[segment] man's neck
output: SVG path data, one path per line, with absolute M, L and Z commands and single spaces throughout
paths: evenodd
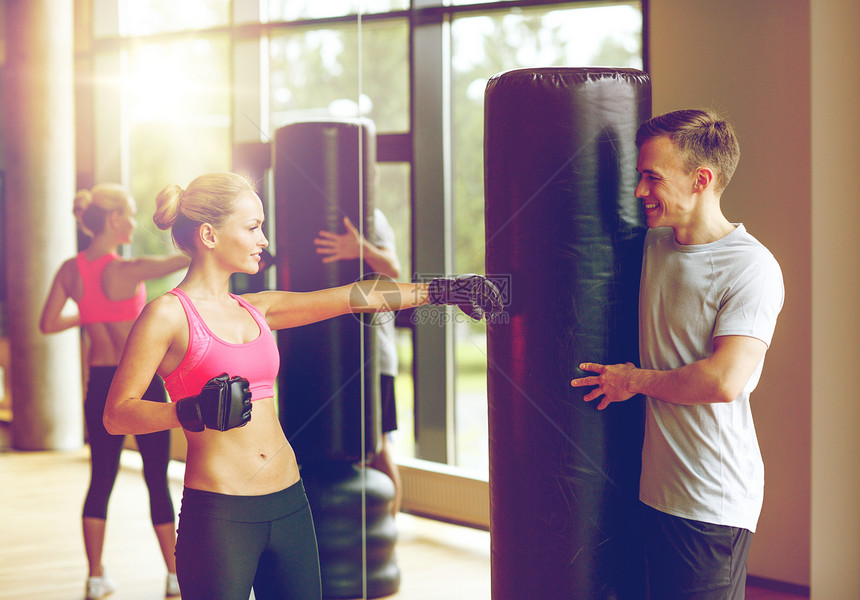
M 683 245 L 698 245 L 711 243 L 723 238 L 734 230 L 735 226 L 717 209 L 700 216 L 687 225 L 673 228 L 676 241 Z

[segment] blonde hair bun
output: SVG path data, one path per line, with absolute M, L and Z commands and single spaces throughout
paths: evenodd
M 184 191 L 182 187 L 177 184 L 167 184 L 158 194 L 156 198 L 156 209 L 153 216 L 153 221 L 159 229 L 166 230 L 174 226 L 180 214 L 180 201 Z

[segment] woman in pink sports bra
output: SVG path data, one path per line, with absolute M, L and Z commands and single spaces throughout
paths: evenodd
M 426 304 L 457 304 L 475 318 L 494 315 L 502 308 L 498 291 L 486 278 L 474 275 L 417 284 L 387 282 L 385 299 L 379 281 L 362 281 L 351 285 L 305 293 L 270 291 L 234 296 L 228 292 L 232 273 L 256 273 L 267 241 L 262 229 L 264 214 L 262 203 L 248 179 L 231 173 L 212 173 L 198 177 L 184 190 L 176 184 L 165 187 L 157 198 L 156 224 L 163 229 L 171 228 L 175 244 L 193 258 L 187 274 L 176 290 L 151 301 L 135 324 L 111 388 L 104 418 L 107 429 L 114 433 L 146 433 L 184 426 L 188 449 L 176 551 L 177 572 L 184 600 L 247 599 L 252 588 L 257 599 L 317 600 L 321 597 L 319 563 L 315 534 L 296 459 L 277 418 L 272 389 L 279 362 L 276 346 L 269 331 L 304 325 L 351 312 L 390 311 L 392 291 L 397 290 L 402 301 L 394 310 Z M 175 398 L 171 406 L 140 401 L 149 379 L 156 373 L 165 378 L 168 388 L 190 396 Z M 252 401 L 232 387 L 226 378 L 246 377 Z M 233 391 L 212 393 L 213 389 Z
M 190 262 L 186 256 L 144 256 L 133 259 L 122 259 L 116 252 L 120 245 L 130 243 L 136 226 L 134 201 L 125 189 L 115 184 L 100 184 L 89 190 L 80 190 L 75 197 L 75 213 L 81 230 L 92 239 L 87 249 L 62 264 L 54 279 L 42 312 L 40 326 L 42 333 L 53 333 L 80 326 L 84 334 L 85 360 L 87 376 L 84 410 L 90 447 L 91 479 L 83 510 L 83 533 L 89 568 L 86 590 L 86 598 L 100 598 L 114 591 L 114 583 L 104 572 L 102 558 L 108 501 L 116 478 L 125 435 L 109 435 L 102 422 L 105 403 L 110 385 L 132 325 L 146 302 L 144 281 L 164 276 L 187 266 Z M 149 491 L 151 519 L 168 572 L 167 595 L 178 595 L 174 556 L 175 536 L 175 515 L 167 484 L 167 468 L 169 460 L 169 434 L 158 433 L 146 436 L 137 436 L 137 444 L 143 459 L 145 480 Z M 150 378 L 144 398 L 157 402 L 167 402 L 164 387 L 159 378 Z M 70 298 L 78 304 L 78 314 L 65 314 L 62 309 Z

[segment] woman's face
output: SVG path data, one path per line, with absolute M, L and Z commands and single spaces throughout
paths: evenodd
M 120 244 L 124 244 L 131 243 L 134 231 L 137 227 L 136 214 L 136 205 L 130 198 L 127 206 L 114 212 L 112 216 L 114 219 L 114 225 Z
M 239 272 L 254 274 L 258 272 L 262 249 L 269 245 L 261 227 L 265 218 L 262 203 L 258 196 L 252 192 L 246 192 L 237 201 L 235 209 L 229 216 L 221 227 L 216 230 L 216 248 L 218 256 L 224 267 L 232 272 Z

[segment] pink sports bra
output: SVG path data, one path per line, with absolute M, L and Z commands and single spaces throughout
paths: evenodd
M 165 386 L 173 401 L 199 394 L 204 384 L 212 378 L 224 373 L 248 379 L 253 401 L 274 396 L 274 383 L 279 369 L 280 359 L 277 344 L 262 314 L 253 306 L 238 296 L 229 294 L 250 313 L 260 328 L 260 335 L 253 341 L 242 344 L 229 343 L 215 336 L 200 316 L 190 299 L 182 290 L 174 289 L 169 292 L 178 297 L 185 311 L 189 324 L 189 339 L 186 353 L 178 367 L 164 378 Z
M 102 279 L 105 268 L 111 262 L 120 258 L 118 254 L 112 253 L 106 254 L 92 261 L 86 259 L 83 251 L 76 256 L 76 262 L 83 285 L 83 296 L 77 304 L 82 325 L 99 322 L 109 322 L 132 321 L 136 319 L 146 304 L 146 293 L 144 283 L 141 281 L 134 296 L 125 300 L 113 301 L 107 298 L 102 289 Z

